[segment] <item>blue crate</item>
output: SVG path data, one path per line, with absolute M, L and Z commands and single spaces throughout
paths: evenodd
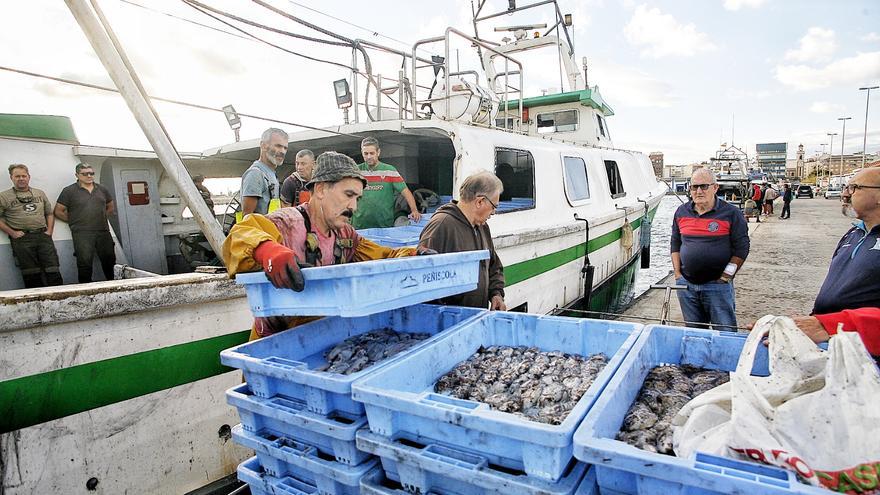
M 254 450 L 264 473 L 279 480 L 289 477 L 293 477 L 316 487 L 318 492 L 323 495 L 350 495 L 359 493 L 359 484 L 362 477 L 378 466 L 378 459 L 370 459 L 356 466 L 344 465 L 321 453 L 313 446 L 283 437 L 278 437 L 266 432 L 255 433 L 244 431 L 240 424 L 232 429 L 233 439 L 236 443 Z
M 395 440 L 360 429 L 357 435 L 357 448 L 379 456 L 387 477 L 399 483 L 408 491 L 414 493 L 426 493 L 430 491 L 449 492 L 460 494 L 503 493 L 507 495 L 573 495 L 580 485 L 588 466 L 578 462 L 571 462 L 563 476 L 558 482 L 551 482 L 526 476 L 523 472 L 494 469 L 486 458 L 475 452 L 452 447 L 431 440 L 399 438 Z
M 374 433 L 394 438 L 407 434 L 442 441 L 447 444 L 479 452 L 493 464 L 524 471 L 530 476 L 552 481 L 559 479 L 572 457 L 572 437 L 576 428 L 637 338 L 642 326 L 630 323 L 545 316 L 503 312 L 494 312 L 472 320 L 394 363 L 356 382 L 352 387 L 354 399 L 365 404 L 370 429 Z M 480 347 L 493 345 L 534 346 L 544 351 L 560 351 L 582 355 L 605 353 L 609 358 L 608 364 L 561 425 L 541 424 L 511 414 L 490 410 L 488 405 L 433 393 L 434 382 L 456 365 L 472 356 Z
M 362 371 L 347 375 L 312 370 L 326 363 L 323 353 L 347 338 L 386 327 L 399 332 L 439 334 L 487 311 L 481 309 L 422 304 L 357 318 L 330 317 L 311 322 L 293 329 L 222 351 L 221 362 L 225 365 L 243 370 L 245 378 L 255 396 L 267 398 L 281 395 L 306 402 L 308 410 L 321 414 L 329 414 L 334 411 L 342 411 L 359 416 L 365 414 L 363 405 L 351 399 L 351 385 L 357 379 L 367 375 L 401 358 L 419 346 L 426 345 L 427 341 Z
M 489 258 L 488 250 L 376 260 L 302 269 L 306 289 L 300 293 L 289 289 L 276 289 L 262 271 L 236 274 L 236 283 L 244 285 L 252 313 L 259 317 L 286 315 L 327 316 L 361 316 L 394 309 L 470 291 L 477 287 L 480 261 Z
M 574 438 L 574 456 L 581 461 L 594 464 L 601 492 L 605 494 L 717 495 L 730 493 L 749 494 L 821 494 L 829 492 L 797 482 L 794 473 L 773 467 L 699 453 L 693 458 L 687 459 L 647 452 L 615 439 L 625 415 L 636 398 L 649 371 L 659 364 L 688 364 L 709 369 L 731 371 L 735 369 L 745 341 L 745 334 L 650 325 L 644 331 L 576 432 Z M 768 375 L 768 354 L 763 345 L 759 350 L 752 373 L 761 376 Z
M 323 487 L 294 475 L 275 477 L 266 472 L 260 464 L 258 457 L 252 457 L 239 465 L 237 469 L 238 480 L 249 484 L 251 495 L 305 495 L 309 494 L 328 495 L 352 495 L 360 493 L 359 482 L 356 486 L 328 487 Z M 358 477 L 381 475 L 381 470 L 377 465 L 373 465 L 370 469 L 365 471 L 364 475 Z
M 366 417 L 356 417 L 339 413 L 327 416 L 318 415 L 307 411 L 303 402 L 281 397 L 268 399 L 256 397 L 249 390 L 246 383 L 228 390 L 226 394 L 228 403 L 237 408 L 243 429 L 257 434 L 270 433 L 276 436 L 290 438 L 314 446 L 321 452 L 332 455 L 337 461 L 354 467 L 370 457 L 368 453 L 357 450 L 355 436 L 356 431 L 366 425 Z
M 358 234 L 381 245 L 391 247 L 395 247 L 414 246 L 418 245 L 420 235 L 425 225 L 420 222 L 418 224 L 396 227 L 363 229 L 357 230 Z

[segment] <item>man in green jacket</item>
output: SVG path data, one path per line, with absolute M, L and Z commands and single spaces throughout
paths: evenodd
M 378 141 L 372 137 L 366 137 L 361 144 L 361 150 L 365 163 L 360 163 L 359 168 L 367 181 L 367 185 L 364 189 L 357 211 L 352 219 L 352 225 L 357 229 L 394 227 L 395 215 L 394 206 L 397 193 L 402 195 L 407 203 L 411 212 L 409 218 L 416 222 L 420 221 L 421 216 L 414 198 L 404 180 L 395 167 L 379 161 L 381 152 Z
M 432 249 L 440 253 L 447 253 L 487 249 L 490 253 L 490 259 L 481 261 L 478 285 L 476 289 L 467 293 L 449 297 L 441 301 L 446 304 L 490 309 L 503 311 L 507 309 L 504 299 L 504 290 L 505 282 L 502 263 L 496 253 L 487 221 L 495 213 L 503 188 L 501 180 L 487 170 L 470 176 L 462 183 L 459 192 L 460 201 L 453 201 L 440 207 L 432 216 L 420 235 L 419 249 Z

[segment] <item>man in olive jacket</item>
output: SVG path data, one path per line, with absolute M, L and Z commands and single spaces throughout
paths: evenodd
M 486 222 L 495 213 L 503 188 L 502 181 L 490 172 L 479 172 L 465 179 L 460 188 L 460 200 L 451 202 L 440 207 L 432 216 L 420 235 L 419 247 L 432 249 L 440 253 L 448 253 L 487 249 L 490 253 L 490 259 L 481 261 L 478 285 L 476 289 L 470 292 L 449 297 L 442 300 L 444 304 L 484 308 L 503 311 L 507 309 L 504 299 L 504 284 L 503 266 L 495 251 L 490 230 Z

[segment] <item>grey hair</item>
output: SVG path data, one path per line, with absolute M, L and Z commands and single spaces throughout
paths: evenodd
M 283 137 L 287 141 L 289 140 L 289 136 L 287 132 L 281 129 L 277 128 L 267 128 L 262 134 L 260 142 L 263 143 L 269 143 L 273 135 L 279 135 Z
M 692 172 L 691 179 L 695 179 L 698 175 L 705 176 L 711 179 L 713 185 L 716 181 L 715 175 L 707 168 L 700 168 Z
M 466 178 L 461 185 L 459 190 L 460 194 L 460 200 L 466 202 L 474 201 L 478 196 L 492 196 L 496 194 L 500 194 L 503 190 L 503 183 L 496 175 L 488 171 L 480 171 Z
M 313 160 L 315 160 L 315 157 L 314 152 L 308 149 L 305 149 L 298 151 L 295 156 L 295 159 L 301 159 L 299 158 L 309 157 Z
M 15 163 L 17 164 L 13 164 L 9 165 L 8 169 L 10 177 L 11 177 L 14 170 L 20 168 L 25 170 L 25 172 L 29 174 L 29 170 L 27 166 L 23 164 L 19 163 Z
M 363 139 L 361 143 L 361 148 L 368 146 L 374 146 L 377 150 L 380 149 L 379 143 L 377 139 L 371 136 Z

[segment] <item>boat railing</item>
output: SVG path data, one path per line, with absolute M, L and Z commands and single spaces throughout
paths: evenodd
M 412 60 L 416 60 L 417 50 L 422 46 L 440 42 L 444 42 L 444 56 L 442 60 L 435 59 L 423 65 L 416 63 L 412 64 L 411 88 L 414 106 L 413 111 L 416 118 L 430 118 L 430 113 L 419 111 L 424 106 L 428 106 L 437 101 L 449 101 L 451 94 L 451 87 L 449 83 L 451 76 L 473 73 L 478 77 L 477 71 L 450 71 L 450 43 L 453 36 L 466 40 L 474 46 L 479 47 L 501 57 L 504 62 L 504 70 L 498 74 L 494 81 L 489 81 L 489 85 L 492 89 L 496 97 L 500 98 L 498 115 L 503 125 L 497 126 L 497 118 L 491 120 L 489 126 L 522 132 L 522 93 L 524 85 L 523 72 L 523 66 L 520 62 L 506 54 L 497 50 L 492 44 L 468 35 L 454 28 L 448 27 L 444 36 L 427 38 L 417 41 L 412 47 Z M 430 95 L 423 99 L 418 99 L 418 77 L 419 69 L 432 68 L 436 78 L 439 73 L 438 68 L 442 68 L 446 81 L 444 95 L 437 97 Z M 518 111 L 515 115 L 511 115 L 508 103 L 515 96 L 517 103 Z M 511 86 L 510 81 L 510 75 L 518 75 L 518 86 Z M 450 116 L 450 104 L 445 105 L 444 118 L 448 120 Z M 516 66 L 515 74 L 510 65 Z M 499 85 L 499 80 L 503 80 L 503 84 Z

